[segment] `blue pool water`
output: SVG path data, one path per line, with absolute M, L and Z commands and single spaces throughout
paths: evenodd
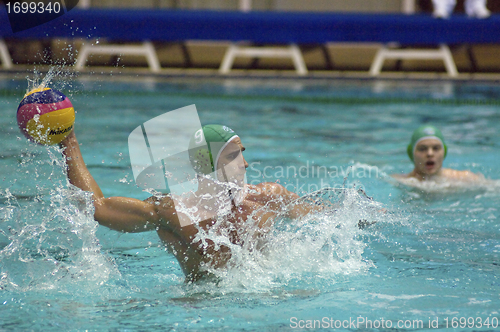
M 500 215 L 498 210 L 500 169 L 500 86 L 486 82 L 445 82 L 389 80 L 323 80 L 179 78 L 121 78 L 95 77 L 67 78 L 55 76 L 50 84 L 69 95 L 77 112 L 76 130 L 87 166 L 107 196 L 149 197 L 135 185 L 130 165 L 127 142 L 130 132 L 145 121 L 172 110 L 195 103 L 202 124 L 224 123 L 238 132 L 246 148 L 245 157 L 249 164 L 247 182 L 275 181 L 303 195 L 329 187 L 317 196 L 339 204 L 336 213 L 316 214 L 298 222 L 278 219 L 265 252 L 239 250 L 217 282 L 186 283 L 177 261 L 161 245 L 155 233 L 121 234 L 97 225 L 88 195 L 68 185 L 59 149 L 31 144 L 20 133 L 14 118 L 17 106 L 30 83 L 25 78 L 0 77 L 0 124 L 0 330 L 61 330 L 286 331 L 318 328 L 355 331 L 500 330 Z M 440 189 L 425 192 L 396 185 L 387 174 L 409 172 L 412 168 L 405 151 L 412 131 L 425 122 L 441 127 L 449 148 L 445 166 L 482 173 L 490 181 L 474 188 Z M 356 226 L 360 219 L 377 220 L 377 224 L 360 231 Z

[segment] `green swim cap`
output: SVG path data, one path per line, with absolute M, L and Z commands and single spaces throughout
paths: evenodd
M 440 140 L 443 146 L 444 150 L 444 158 L 447 154 L 447 147 L 444 141 L 443 135 L 439 129 L 431 125 L 425 125 L 416 129 L 412 135 L 410 143 L 407 148 L 407 152 L 410 159 L 414 162 L 414 153 L 415 147 L 421 140 L 428 139 L 436 139 Z
M 238 136 L 232 129 L 226 126 L 212 124 L 201 127 L 202 128 L 195 132 L 190 141 L 189 152 L 189 156 L 191 164 L 196 173 L 201 174 L 208 175 L 214 172 L 221 152 L 227 145 L 227 144 Z M 217 174 L 215 176 L 217 180 Z

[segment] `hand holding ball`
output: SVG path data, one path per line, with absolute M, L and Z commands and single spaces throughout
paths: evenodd
M 17 120 L 19 128 L 28 139 L 42 145 L 51 145 L 59 143 L 66 138 L 73 128 L 75 120 L 75 114 L 73 106 L 70 100 L 62 92 L 49 88 L 36 88 L 26 94 L 20 104 L 17 111 Z

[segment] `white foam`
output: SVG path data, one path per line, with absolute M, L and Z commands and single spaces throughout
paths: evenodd
M 2 229 L 10 230 L 2 234 L 7 237 L 8 244 L 0 250 L 1 270 L 0 289 L 14 289 L 20 291 L 47 289 L 54 289 L 70 291 L 74 288 L 88 291 L 106 282 L 112 276 L 119 276 L 117 269 L 105 254 L 101 253 L 99 242 L 96 236 L 97 224 L 93 218 L 94 210 L 90 195 L 73 186 L 69 185 L 68 189 L 56 188 L 50 194 L 49 201 L 43 199 L 21 204 L 13 197 L 6 207 L 17 212 L 6 215 Z M 0 194 L 4 198 L 6 194 Z
M 429 193 L 456 193 L 474 191 L 483 191 L 489 193 L 500 193 L 500 180 L 495 180 L 487 179 L 483 177 L 483 178 L 477 181 L 470 181 L 451 179 L 441 179 L 421 181 L 415 178 L 394 178 L 394 182 L 407 187 L 417 189 Z
M 334 282 L 336 276 L 349 274 L 364 273 L 374 265 L 362 255 L 367 245 L 360 236 L 363 231 L 357 226 L 360 220 L 373 220 L 382 221 L 381 205 L 354 188 L 340 190 L 326 189 L 313 193 L 302 199 L 317 202 L 324 200 L 333 203 L 331 207 L 321 212 L 308 215 L 298 220 L 292 220 L 285 218 L 278 218 L 272 231 L 266 233 L 260 241 L 255 240 L 256 233 L 255 220 L 247 220 L 248 228 L 242 245 L 234 245 L 229 239 L 227 232 L 217 228 L 217 224 L 207 231 L 200 230 L 196 238 L 203 241 L 213 241 L 216 245 L 227 246 L 231 251 L 231 257 L 225 269 L 206 268 L 219 278 L 218 286 L 226 290 L 231 290 L 255 292 L 266 291 L 297 279 L 317 278 L 322 279 L 327 278 Z

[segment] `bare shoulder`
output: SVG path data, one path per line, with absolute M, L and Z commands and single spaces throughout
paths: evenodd
M 271 182 L 263 182 L 256 185 L 249 185 L 249 188 L 252 189 L 257 190 L 263 193 L 275 194 L 279 194 L 286 190 L 284 187 L 277 183 Z
M 391 177 L 397 180 L 407 179 L 409 178 L 411 174 L 391 174 Z
M 472 172 L 468 170 L 463 171 L 451 169 L 442 169 L 442 175 L 448 179 L 464 181 L 475 181 L 482 180 L 485 178 L 481 174 L 477 174 Z
M 277 200 L 281 201 L 285 204 L 300 197 L 298 195 L 288 190 L 280 184 L 271 182 L 264 182 L 256 185 L 248 185 L 249 192 L 254 194 L 257 199 L 261 201 L 273 201 Z

